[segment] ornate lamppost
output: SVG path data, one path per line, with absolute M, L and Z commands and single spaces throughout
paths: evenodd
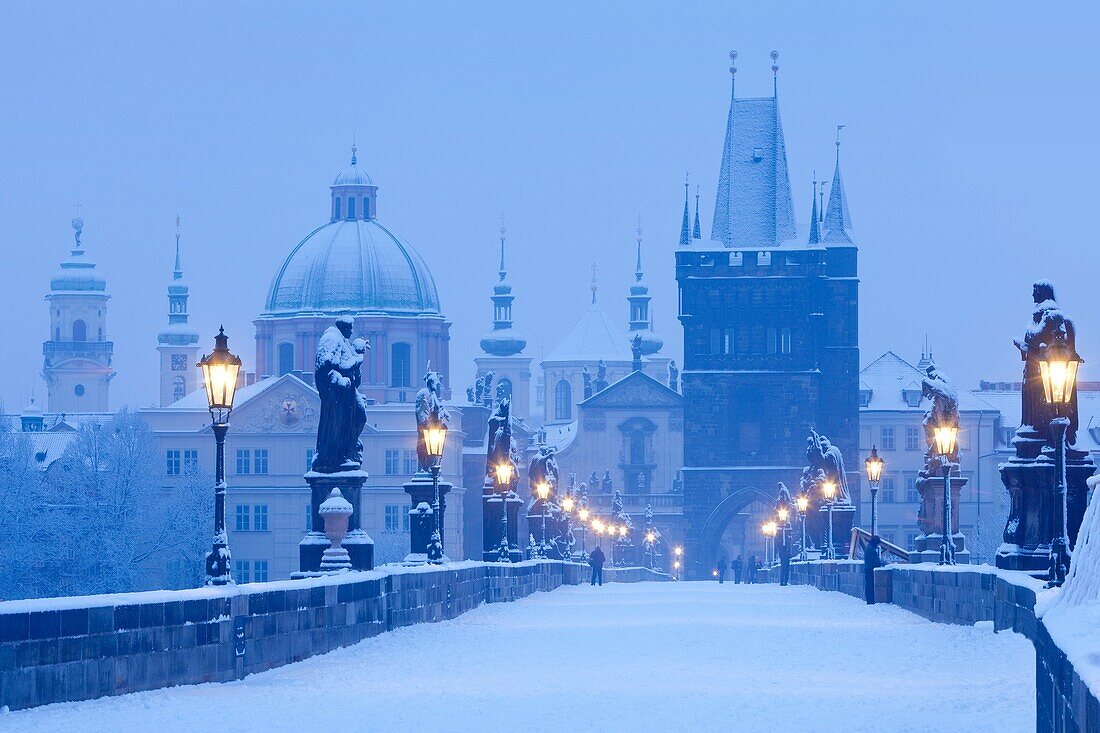
M 877 453 L 877 447 L 873 446 L 870 456 L 865 461 L 865 466 L 871 493 L 871 534 L 877 537 L 877 494 L 879 489 L 884 462 Z
M 1056 330 L 1052 342 L 1040 353 L 1039 362 L 1045 401 L 1055 414 L 1049 423 L 1054 445 L 1054 474 L 1057 497 L 1055 504 L 1055 534 L 1051 542 L 1048 587 L 1062 586 L 1069 569 L 1070 557 L 1067 517 L 1066 442 L 1067 432 L 1071 423 L 1067 409 L 1073 401 L 1078 365 L 1084 361 L 1066 342 L 1064 330 Z
M 619 565 L 625 567 L 627 564 L 626 551 L 626 540 L 629 529 L 626 524 L 623 524 L 618 526 L 619 536 Z
M 446 441 L 447 425 L 441 420 L 433 420 L 423 431 L 423 435 L 427 454 L 431 462 L 430 471 L 432 476 L 434 497 L 433 510 L 434 528 L 427 549 L 428 563 L 433 564 L 441 564 L 444 559 L 444 555 L 440 517 L 440 502 L 439 483 L 442 459 Z
M 682 566 L 683 546 L 676 546 L 673 551 L 675 558 L 673 566 L 676 571 L 676 579 L 680 581 L 681 577 L 680 570 Z
M 770 520 L 762 524 L 762 532 L 765 538 L 765 565 L 770 565 L 774 558 L 774 539 L 777 533 L 778 525 L 774 520 Z
M 542 531 L 540 541 L 535 550 L 537 558 L 544 559 L 547 557 L 546 524 L 548 505 L 547 504 L 551 488 L 549 482 L 543 481 L 536 484 L 536 493 L 541 503 L 542 525 Z
M 561 502 L 561 507 L 563 514 L 565 551 L 563 554 L 563 559 L 568 560 L 572 560 L 571 536 L 572 526 L 572 513 L 577 503 L 567 488 L 567 492 Z
M 578 518 L 580 522 L 580 527 L 582 538 L 582 549 L 581 562 L 587 562 L 588 558 L 586 550 L 586 537 L 587 525 L 590 513 L 587 507 L 585 498 L 582 494 L 581 504 L 578 513 Z
M 206 585 L 224 585 L 233 583 L 230 566 L 231 558 L 225 526 L 225 503 L 226 487 L 224 467 L 224 452 L 225 440 L 229 425 L 228 420 L 232 408 L 239 373 L 242 363 L 239 357 L 229 352 L 224 328 L 220 328 L 215 340 L 215 348 L 211 354 L 203 356 L 198 365 L 202 373 L 216 444 L 215 473 L 215 503 L 214 534 L 212 548 L 206 559 Z
M 934 427 L 933 431 L 936 448 L 941 460 L 943 476 L 943 525 L 939 565 L 955 565 L 955 551 L 951 525 L 951 517 L 952 513 L 950 483 L 951 464 L 950 457 L 954 453 L 958 430 L 957 426 L 947 424 Z
M 825 560 L 835 560 L 836 556 L 833 538 L 833 509 L 835 502 L 837 491 L 837 486 L 835 482 L 827 480 L 822 483 L 821 489 L 828 509 L 828 515 Z
M 807 562 L 806 516 L 810 502 L 808 494 L 799 494 L 796 499 L 796 504 L 801 526 L 801 535 L 800 562 Z
M 654 552 L 656 540 L 656 534 L 654 531 L 650 530 L 644 537 L 647 567 L 652 570 L 654 565 Z
M 513 475 L 513 465 L 508 461 L 495 464 L 494 471 L 497 484 L 500 488 L 501 498 L 501 538 L 497 553 L 497 562 L 511 562 L 511 550 L 508 535 L 508 501 L 511 491 L 511 483 Z

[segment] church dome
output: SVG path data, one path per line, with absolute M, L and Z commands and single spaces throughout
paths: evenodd
M 367 174 L 359 168 L 353 151 L 352 164 L 338 175 L 332 185 L 332 211 L 330 222 L 315 229 L 294 247 L 271 283 L 264 316 L 324 313 L 328 315 L 372 312 L 393 315 L 442 314 L 436 287 L 427 265 L 412 247 L 377 221 L 375 203 L 377 189 Z

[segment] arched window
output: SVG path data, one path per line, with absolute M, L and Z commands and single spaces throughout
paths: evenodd
M 60 341 L 61 339 L 61 334 L 60 327 L 55 327 L 55 341 Z
M 294 370 L 294 345 L 290 343 L 280 343 L 278 346 L 278 376 L 284 375 Z
M 177 401 L 186 396 L 186 387 L 185 378 L 182 376 L 176 376 L 173 380 L 173 401 Z
M 341 218 L 341 201 L 339 197 L 334 197 L 334 219 L 337 219 Z
M 409 344 L 403 343 L 395 343 L 391 348 L 391 387 L 409 387 L 412 385 L 411 376 L 411 348 Z
M 555 419 L 560 420 L 567 420 L 571 419 L 572 406 L 571 389 L 571 384 L 565 379 L 559 381 L 555 387 Z
M 363 208 L 363 219 L 370 219 L 370 198 L 364 196 L 362 210 Z
M 509 378 L 502 378 L 497 381 L 496 394 L 494 397 L 506 398 L 511 400 L 513 391 L 513 385 Z
M 73 322 L 72 330 L 73 336 L 73 341 L 78 342 L 83 342 L 87 340 L 87 330 L 86 323 L 82 320 L 78 319 Z
M 356 200 L 353 196 L 348 201 L 348 213 L 347 215 L 348 219 L 355 219 L 356 215 Z

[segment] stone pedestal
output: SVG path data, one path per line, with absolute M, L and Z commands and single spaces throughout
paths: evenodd
M 847 556 L 855 514 L 855 506 L 849 504 L 833 506 L 833 526 L 832 535 L 836 558 L 843 558 Z M 822 505 L 818 511 L 817 524 L 819 528 L 819 534 L 809 539 L 816 542 L 817 547 L 823 551 L 827 544 L 827 539 L 829 519 L 829 510 L 827 505 Z M 809 524 L 807 530 L 811 528 Z
M 353 570 L 371 570 L 373 566 L 373 540 L 361 529 L 361 507 L 360 500 L 361 488 L 369 475 L 363 470 L 354 470 L 332 473 L 307 472 L 304 478 L 311 488 L 311 529 L 299 543 L 300 559 L 300 572 L 311 573 L 320 571 L 324 551 L 330 547 L 330 542 L 324 532 L 325 528 L 319 507 L 329 496 L 334 488 L 339 489 L 341 494 L 354 508 L 348 519 L 348 531 L 341 545 L 347 551 Z
M 910 563 L 939 562 L 941 555 L 943 524 L 943 477 L 937 476 L 919 477 L 914 484 L 922 499 L 918 513 L 918 523 L 921 533 L 914 541 L 914 550 L 910 552 Z M 962 488 L 966 485 L 967 479 L 960 476 L 958 465 L 953 465 L 950 479 L 951 505 L 951 525 L 950 530 L 955 552 L 955 560 L 957 564 L 970 564 L 970 553 L 965 544 L 965 537 L 959 530 L 960 505 Z
M 507 529 L 509 552 L 509 557 L 512 562 L 519 562 L 524 558 L 519 545 L 519 517 L 523 501 L 513 492 L 508 492 L 506 504 L 502 494 L 495 490 L 495 484 L 488 479 L 483 486 L 482 500 L 483 516 L 483 561 L 494 562 L 499 560 L 499 550 L 502 533 L 501 516 L 505 506 L 507 510 Z
M 410 515 L 410 551 L 404 562 L 427 562 L 427 548 L 436 525 L 433 509 L 435 498 L 433 480 L 429 473 L 418 473 L 402 487 L 411 499 Z M 445 527 L 446 505 L 446 495 L 453 486 L 448 482 L 440 480 L 439 484 L 440 506 L 439 529 L 445 545 L 446 536 Z M 444 561 L 449 561 L 445 554 Z
M 1028 571 L 1046 571 L 1050 566 L 1050 545 L 1055 533 L 1056 503 L 1059 499 L 1055 486 L 1053 451 L 1039 440 L 1017 437 L 1016 442 L 1017 456 L 999 466 L 1001 479 L 1010 496 L 1010 511 L 1003 537 L 1004 542 L 996 553 L 997 568 Z M 1071 549 L 1075 544 L 1088 499 L 1087 478 L 1095 472 L 1096 465 L 1086 451 L 1066 449 L 1067 504 L 1066 517 Z

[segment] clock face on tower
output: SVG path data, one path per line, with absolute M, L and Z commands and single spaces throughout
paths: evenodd
M 173 354 L 171 357 L 171 371 L 187 371 L 187 356 L 184 354 Z

